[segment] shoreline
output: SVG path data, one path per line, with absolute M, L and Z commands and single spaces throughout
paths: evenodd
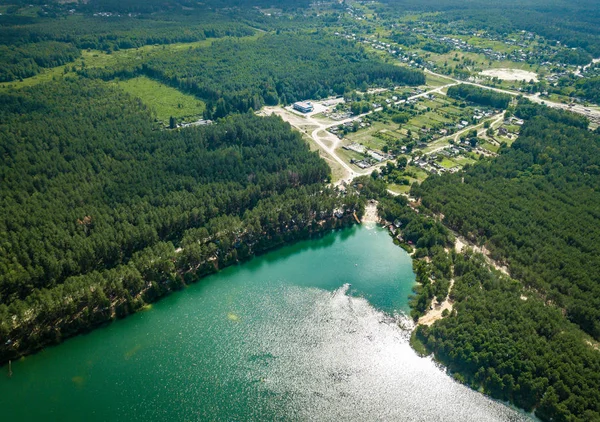
M 356 224 L 353 214 L 346 214 L 341 218 L 331 217 L 321 221 L 325 224 L 314 224 L 311 231 L 292 231 L 268 238 L 247 256 L 234 260 L 230 259 L 220 265 L 213 261 L 208 261 L 196 268 L 188 271 L 178 271 L 178 284 L 166 282 L 160 285 L 160 294 L 153 296 L 146 296 L 147 286 L 135 296 L 139 306 L 129 308 L 127 313 L 116 313 L 117 309 L 124 305 L 123 299 L 111 300 L 109 308 L 102 308 L 96 307 L 90 310 L 89 320 L 83 322 L 77 317 L 83 310 L 67 319 L 61 318 L 60 325 L 54 321 L 38 326 L 33 319 L 28 321 L 29 325 L 14 327 L 9 336 L 11 341 L 0 345 L 0 368 L 5 366 L 10 360 L 15 361 L 37 353 L 48 347 L 56 346 L 71 338 L 86 334 L 96 329 L 107 326 L 115 321 L 140 312 L 163 298 L 184 288 L 188 285 L 200 282 L 207 276 L 233 265 L 241 264 L 259 256 L 284 246 L 293 244 L 300 241 L 322 236 L 327 232 L 351 227 Z M 27 344 L 28 337 L 22 333 L 36 333 L 42 340 L 35 344 Z M 194 278 L 187 278 L 185 274 L 194 274 Z
M 378 201 L 374 200 L 370 200 L 365 206 L 365 211 L 360 223 L 364 224 L 369 223 L 374 223 L 376 224 L 380 222 L 380 218 L 378 214 L 377 205 L 378 207 Z
M 432 299 L 432 303 L 435 302 L 429 310 L 423 315 L 419 318 L 415 327 L 419 325 L 423 325 L 430 326 L 437 321 L 444 318 L 443 312 L 448 310 L 449 314 L 453 309 L 453 302 L 449 297 L 454 285 L 454 277 L 450 281 L 450 286 L 448 292 L 448 294 L 442 302 L 437 302 L 436 298 Z

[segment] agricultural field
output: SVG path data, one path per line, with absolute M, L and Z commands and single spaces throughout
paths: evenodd
M 453 83 L 453 80 L 436 75 L 433 75 L 427 72 L 426 77 L 426 82 L 427 86 L 435 88 L 436 87 L 443 86 L 448 84 Z

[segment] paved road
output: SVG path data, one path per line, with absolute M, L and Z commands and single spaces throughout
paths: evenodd
M 547 106 L 571 111 L 585 116 L 597 122 L 600 122 L 600 110 L 590 109 L 581 105 L 570 106 L 566 104 L 558 103 L 541 98 L 539 94 L 528 94 L 497 88 L 495 88 L 473 82 L 461 81 L 445 75 L 436 73 L 425 68 L 424 72 L 453 81 L 457 84 L 461 83 L 471 85 L 490 90 L 515 96 L 521 95 L 533 102 L 538 103 L 543 103 Z
M 381 107 L 368 112 L 332 123 L 325 124 L 315 120 L 311 117 L 307 117 L 305 123 L 318 127 L 312 131 L 311 135 L 312 139 L 347 171 L 348 175 L 337 182 L 336 185 L 353 180 L 354 178 L 372 173 L 373 169 L 381 167 L 384 163 L 379 164 L 365 171 L 357 171 L 351 168 L 342 158 L 337 155 L 336 150 L 342 141 L 327 130 L 345 123 L 351 122 L 377 111 L 381 111 Z M 441 86 L 425 92 L 408 97 L 405 101 L 419 98 L 436 93 L 444 95 L 442 90 L 449 87 L 457 84 L 457 82 Z M 394 104 L 399 104 L 404 100 L 399 100 Z
M 293 126 L 302 131 L 301 126 L 315 126 L 316 128 L 311 132 L 311 136 L 315 143 L 322 149 L 346 171 L 347 175 L 338 181 L 336 185 L 351 181 L 357 177 L 370 174 L 376 168 L 380 167 L 386 163 L 379 164 L 365 171 L 356 171 L 335 152 L 341 142 L 339 138 L 328 131 L 330 128 L 359 119 L 382 109 L 378 108 L 368 112 L 332 123 L 323 123 L 310 116 L 297 116 L 277 113 Z M 521 95 L 536 103 L 543 103 L 548 106 L 567 110 L 584 115 L 600 122 L 600 111 L 586 108 L 579 105 L 571 107 L 567 105 L 541 99 L 539 94 L 526 94 L 488 86 L 472 82 L 463 81 L 425 69 L 425 73 L 451 80 L 451 83 L 430 90 L 407 98 L 408 101 L 436 93 L 444 95 L 443 89 L 459 84 L 467 84 L 490 90 L 515 96 Z M 474 126 L 470 126 L 443 139 L 453 137 L 455 142 L 461 134 L 484 125 L 481 123 Z M 492 124 L 496 124 L 505 117 L 503 111 Z M 430 150 L 427 154 L 439 151 L 446 145 Z M 400 104 L 405 100 L 398 100 L 395 104 Z

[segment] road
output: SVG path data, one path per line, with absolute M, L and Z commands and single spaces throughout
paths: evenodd
M 305 127 L 315 127 L 310 135 L 314 142 L 345 170 L 346 175 L 336 182 L 335 185 L 351 182 L 356 177 L 370 174 L 373 170 L 385 164 L 381 163 L 365 171 L 359 171 L 355 170 L 337 154 L 336 150 L 342 141 L 327 130 L 329 129 L 358 119 L 381 110 L 380 108 L 355 116 L 332 123 L 324 123 L 311 116 L 300 116 L 281 108 L 272 107 L 264 109 L 267 114 L 276 113 L 286 121 L 302 132 L 307 133 Z M 439 77 L 451 80 L 451 83 L 409 97 L 405 100 L 395 101 L 396 105 L 406 101 L 416 99 L 436 93 L 444 95 L 443 89 L 460 84 L 467 84 L 494 91 L 515 96 L 521 95 L 535 103 L 543 103 L 548 106 L 567 110 L 584 115 L 595 121 L 600 123 L 600 111 L 586 108 L 580 105 L 570 106 L 541 99 L 539 94 L 525 94 L 508 90 L 486 86 L 478 83 L 463 81 L 425 69 L 424 72 Z M 456 133 L 437 141 L 442 141 L 452 137 L 456 142 L 460 135 L 484 125 L 481 123 L 477 125 L 468 127 Z M 496 124 L 505 117 L 503 111 L 491 125 Z M 426 153 L 430 154 L 436 152 L 444 148 L 445 144 Z
M 448 146 L 443 142 L 451 138 L 457 143 L 461 135 L 474 129 L 480 128 L 486 122 L 483 122 L 473 126 L 469 126 L 455 133 L 439 139 L 433 143 L 442 143 L 443 145 L 434 148 L 426 152 L 425 155 L 432 154 L 441 150 Z M 492 127 L 503 121 L 505 113 L 504 111 L 492 117 L 498 117 L 489 125 Z M 479 129 L 477 133 L 478 137 L 487 130 L 485 129 Z
M 436 73 L 425 68 L 424 72 L 453 81 L 457 84 L 461 83 L 471 85 L 501 93 L 517 96 L 521 95 L 533 102 L 543 104 L 550 107 L 571 111 L 585 116 L 598 123 L 600 123 L 600 110 L 590 109 L 584 106 L 580 105 L 569 106 L 568 104 L 557 103 L 540 98 L 540 94 L 526 94 L 498 88 L 495 88 L 473 82 L 461 81 L 445 75 Z
M 354 116 L 332 123 L 325 123 L 318 120 L 311 116 L 299 116 L 294 113 L 277 108 L 265 108 L 266 114 L 276 113 L 286 121 L 302 132 L 305 132 L 304 126 L 317 127 L 311 131 L 310 135 L 314 142 L 334 160 L 346 170 L 346 176 L 337 181 L 334 185 L 339 185 L 343 183 L 347 183 L 360 176 L 371 174 L 374 169 L 381 167 L 386 163 L 381 163 L 364 171 L 359 171 L 355 170 L 337 154 L 336 150 L 339 146 L 341 142 L 339 138 L 328 131 L 328 129 L 362 118 L 370 114 L 381 110 L 381 107 L 365 113 Z M 457 81 L 449 84 L 432 89 L 425 92 L 408 97 L 405 101 L 412 100 L 436 93 L 444 95 L 443 90 L 458 83 Z M 395 104 L 400 104 L 404 100 L 399 100 Z

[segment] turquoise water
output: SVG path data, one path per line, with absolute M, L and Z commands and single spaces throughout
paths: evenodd
M 378 228 L 354 227 L 325 237 L 288 246 L 209 277 L 155 304 L 152 308 L 13 364 L 13 378 L 0 377 L 0 407 L 5 421 L 205 421 L 298 420 L 339 421 L 343 420 L 482 421 L 526 420 L 525 416 L 453 381 L 429 358 L 418 358 L 408 344 L 409 332 L 398 327 L 408 309 L 407 298 L 414 283 L 410 257 L 393 243 L 385 231 Z

